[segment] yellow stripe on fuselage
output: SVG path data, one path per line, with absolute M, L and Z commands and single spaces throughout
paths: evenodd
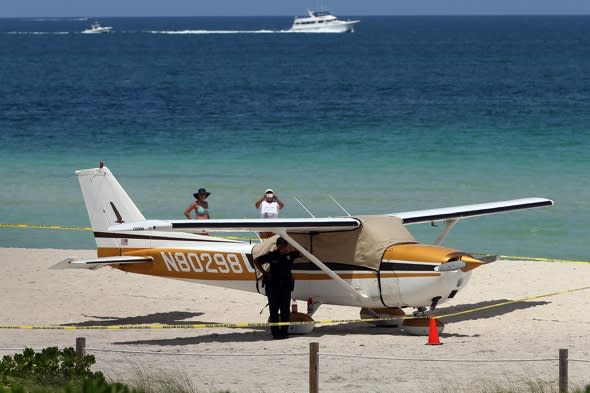
M 123 255 L 128 256 L 148 256 L 153 258 L 153 262 L 142 264 L 118 264 L 110 265 L 114 268 L 132 273 L 191 280 L 216 281 L 240 281 L 255 280 L 255 271 L 245 254 L 230 252 L 172 248 L 134 249 L 100 248 L 97 253 L 102 257 Z M 380 279 L 439 277 L 441 273 L 433 272 L 381 272 Z M 294 279 L 300 281 L 310 281 L 333 280 L 328 275 L 320 271 L 313 272 L 297 271 L 297 263 L 293 270 Z M 379 278 L 376 271 L 360 271 L 336 272 L 343 280 L 369 279 L 373 280 Z

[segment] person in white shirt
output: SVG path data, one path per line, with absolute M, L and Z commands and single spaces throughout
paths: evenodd
M 260 212 L 260 218 L 277 218 L 280 210 L 284 208 L 285 205 L 281 199 L 279 199 L 272 189 L 268 188 L 260 199 L 256 201 L 255 206 Z M 267 238 L 273 235 L 273 233 L 267 232 L 262 232 L 259 234 L 262 239 Z
M 284 204 L 278 197 L 270 187 L 260 199 L 256 201 L 255 206 L 260 212 L 260 218 L 274 218 L 278 217 L 279 211 L 284 208 Z

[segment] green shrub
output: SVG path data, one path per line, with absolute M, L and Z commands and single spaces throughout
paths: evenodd
M 61 351 L 56 347 L 48 347 L 37 353 L 31 348 L 25 349 L 22 354 L 16 354 L 12 356 L 4 356 L 0 362 L 0 393 L 164 393 L 194 393 L 199 392 L 191 385 L 189 380 L 170 378 L 155 377 L 143 375 L 133 387 L 124 384 L 108 382 L 101 372 L 92 372 L 89 367 L 96 363 L 93 355 L 85 355 L 78 365 L 74 348 L 65 348 Z M 218 393 L 229 393 L 229 391 L 221 391 Z
M 93 355 L 85 355 L 78 364 L 75 349 L 68 347 L 61 351 L 56 347 L 48 347 L 37 353 L 32 348 L 26 348 L 22 354 L 16 354 L 12 356 L 4 356 L 0 362 L 0 384 L 6 387 L 10 387 L 14 385 L 22 385 L 25 391 L 30 391 L 36 385 L 64 386 L 69 383 L 79 384 L 86 379 L 99 382 L 106 382 L 102 373 L 90 371 L 90 366 L 96 362 Z

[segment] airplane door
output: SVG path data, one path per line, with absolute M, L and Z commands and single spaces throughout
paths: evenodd
M 383 306 L 386 307 L 398 307 L 403 304 L 398 277 L 393 271 L 387 269 L 385 265 L 382 263 L 378 272 L 378 278 L 379 292 Z

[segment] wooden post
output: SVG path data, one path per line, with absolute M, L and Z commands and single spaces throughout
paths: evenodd
M 319 342 L 310 342 L 309 363 L 309 393 L 318 393 L 319 391 Z
M 78 337 L 80 338 L 76 338 L 76 348 L 77 362 L 77 366 L 81 366 L 83 363 L 83 359 L 85 355 L 85 348 L 86 342 L 84 337 Z
M 559 393 L 568 393 L 568 349 L 559 349 Z

